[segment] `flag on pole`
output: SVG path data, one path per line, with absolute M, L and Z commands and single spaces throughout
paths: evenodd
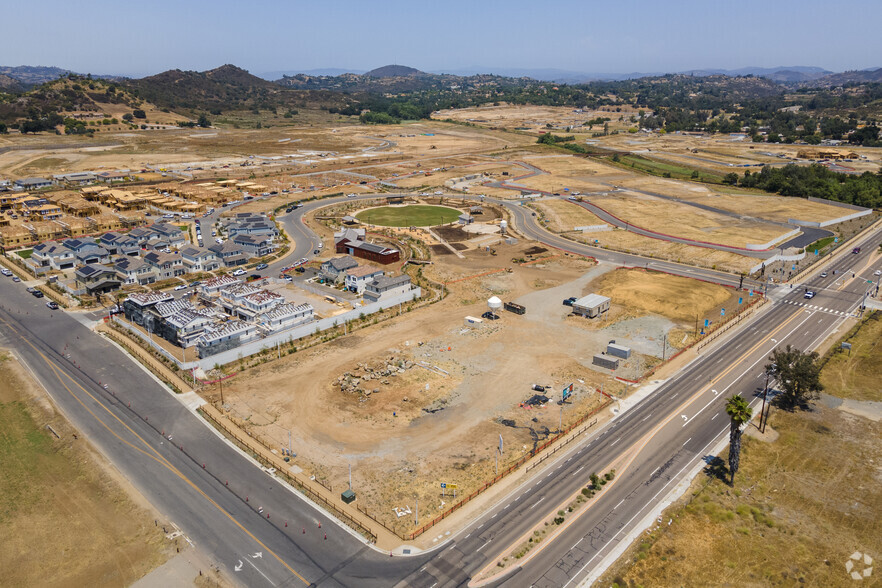
M 501 433 L 499 436 L 499 445 L 498 449 L 500 453 L 503 453 L 503 439 Z

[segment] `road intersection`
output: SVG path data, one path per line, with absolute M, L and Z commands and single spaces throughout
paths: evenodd
M 427 588 L 464 585 L 583 487 L 592 472 L 619 471 L 611 486 L 525 562 L 487 584 L 513 586 L 572 586 L 584 581 L 628 544 L 628 535 L 647 526 L 670 491 L 711 460 L 726 438 L 725 398 L 740 392 L 757 403 L 763 382 L 765 360 L 776 346 L 789 344 L 802 349 L 813 349 L 859 308 L 873 269 L 867 262 L 880 243 L 881 231 L 861 241 L 862 254 L 840 256 L 826 263 L 840 278 L 813 278 L 806 286 L 819 293 L 807 304 L 801 287 L 774 289 L 766 306 L 732 333 L 720 338 L 673 378 L 658 386 L 637 404 L 544 465 L 509 496 L 431 551 L 400 557 L 376 550 L 268 473 L 210 427 L 115 345 L 94 333 L 66 313 L 51 311 L 12 282 L 0 281 L 0 328 L 4 345 L 14 349 L 74 425 L 162 512 L 236 582 L 249 586 L 410 586 Z M 739 277 L 589 247 L 560 238 L 537 226 L 529 209 L 501 201 L 521 235 L 567 251 L 625 265 L 643 267 L 738 286 Z M 313 201 L 279 219 L 295 244 L 291 258 L 310 257 L 317 237 L 302 222 L 303 214 L 334 201 Z M 843 279 L 853 269 L 856 277 Z

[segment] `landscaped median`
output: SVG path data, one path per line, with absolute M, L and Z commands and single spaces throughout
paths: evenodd
M 471 587 L 483 586 L 498 580 L 515 569 L 524 565 L 556 538 L 588 509 L 592 503 L 614 485 L 616 470 L 611 469 L 601 476 L 595 473 L 591 474 L 589 483 L 570 496 L 544 519 L 515 541 L 503 552 L 475 575 L 469 585 Z M 616 461 L 622 462 L 624 457 Z

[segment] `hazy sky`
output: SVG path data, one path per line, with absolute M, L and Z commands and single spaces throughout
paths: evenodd
M 813 65 L 836 71 L 882 66 L 882 2 L 860 0 L 846 4 L 815 0 L 632 0 L 594 1 L 450 0 L 440 1 L 260 0 L 146 0 L 136 3 L 101 0 L 37 0 L 12 3 L 5 11 L 0 65 L 53 65 L 84 73 L 146 75 L 170 69 L 205 70 L 230 62 L 255 73 L 335 67 L 366 70 L 393 62 L 432 71 L 480 66 L 487 71 L 497 68 L 554 68 L 584 72 L 665 72 L 704 68 L 737 68 L 748 66 Z

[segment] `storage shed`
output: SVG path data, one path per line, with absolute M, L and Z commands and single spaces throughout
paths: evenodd
M 572 306 L 573 313 L 590 318 L 594 318 L 609 310 L 610 306 L 610 298 L 596 294 L 590 294 L 575 301 Z
M 618 357 L 624 359 L 629 359 L 631 354 L 631 349 L 627 347 L 613 343 L 612 342 L 608 344 L 606 354 L 612 356 Z
M 617 369 L 619 364 L 619 359 L 615 357 L 606 354 L 600 353 L 593 356 L 592 364 L 604 368 L 608 369 L 613 370 Z

